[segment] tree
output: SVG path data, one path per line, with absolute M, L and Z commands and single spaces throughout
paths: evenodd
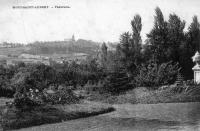
M 192 52 L 192 53 L 198 50 L 200 50 L 200 24 L 196 15 L 195 17 L 194 15 L 193 20 L 188 29 L 188 35 L 187 33 L 188 37 L 188 45 L 189 43 L 192 49 L 193 49 Z
M 107 61 L 107 57 L 108 53 L 107 55 L 107 50 L 108 46 L 107 48 L 106 43 L 103 43 L 101 47 L 101 55 L 100 53 L 101 57 L 100 55 L 101 63 L 102 67 L 105 68 L 106 68 Z
M 135 55 L 134 59 L 135 57 L 135 64 L 138 65 L 139 63 L 140 58 L 141 54 L 141 48 L 142 42 L 140 32 L 141 34 L 142 26 L 142 21 L 140 16 L 139 15 L 135 15 L 134 19 L 131 21 L 132 29 L 132 33 L 133 31 L 132 36 L 132 45 L 133 47 L 131 48 L 134 48 Z
M 5 67 L 1 65 L 0 68 L 0 96 L 3 97 L 12 97 L 14 93 L 14 91 L 11 86 L 10 83 L 10 79 L 13 77 L 14 73 L 14 69 L 11 67 Z
M 50 67 L 43 64 L 35 64 L 31 65 L 28 65 L 25 67 L 20 68 L 16 74 L 14 76 L 11 81 L 12 82 L 12 86 L 15 87 L 16 92 L 19 93 L 24 94 L 24 95 L 31 89 L 36 89 L 40 91 L 40 92 L 43 91 L 44 88 L 48 88 L 49 86 L 50 85 L 56 82 L 55 80 L 55 76 L 56 74 L 55 70 Z
M 185 36 L 186 38 L 185 42 L 182 43 L 180 53 L 181 53 L 180 57 L 181 55 L 180 65 L 182 66 L 182 70 L 183 74 L 186 79 L 191 79 L 193 78 L 193 74 L 192 67 L 194 66 L 191 57 L 196 53 L 194 52 L 199 51 L 200 46 L 200 25 L 197 16 L 194 16 L 193 19 L 192 23 L 189 26 L 188 31 Z
M 123 64 L 126 69 L 127 72 L 130 73 L 137 68 L 136 67 L 136 66 L 134 62 L 134 57 L 133 59 L 134 55 L 133 53 L 134 49 L 132 47 L 131 38 L 131 34 L 129 32 L 125 32 L 125 33 L 121 35 L 120 44 L 121 56 L 120 58 Z
M 166 61 L 167 57 L 166 57 L 165 53 L 167 49 L 166 50 L 167 42 L 167 23 L 164 19 L 163 13 L 162 12 L 158 6 L 155 10 L 156 15 L 154 17 L 154 26 L 152 30 L 151 30 L 149 34 L 147 34 L 148 40 L 150 42 L 151 46 L 151 49 L 153 54 L 152 58 L 153 57 L 154 62 L 161 63 L 165 61 Z
M 180 58 L 180 53 L 179 55 L 180 50 L 180 46 L 185 40 L 184 31 L 185 25 L 185 21 L 183 21 L 175 14 L 171 14 L 170 13 L 167 27 L 168 31 L 168 39 L 167 50 L 167 54 L 166 54 L 168 58 L 167 57 L 168 61 L 170 59 L 173 61 L 179 62 L 180 64 L 179 56 Z
M 122 69 L 118 68 L 117 69 L 112 71 L 113 72 L 109 72 L 109 73 L 105 79 L 105 81 L 103 87 L 104 91 L 108 91 L 106 92 L 113 94 L 118 94 L 122 92 L 129 90 L 127 89 L 132 89 L 134 87 L 131 83 L 131 78 L 130 80 L 123 68 Z
M 126 32 L 121 35 L 120 39 L 120 43 L 118 48 L 118 53 L 121 53 L 120 58 L 125 68 L 128 73 L 133 75 L 137 67 L 140 63 L 141 55 L 141 43 L 142 43 L 140 34 L 142 27 L 141 17 L 138 15 L 136 15 L 131 22 L 132 29 L 132 33 Z

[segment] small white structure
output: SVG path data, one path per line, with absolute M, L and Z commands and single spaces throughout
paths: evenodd
M 196 63 L 194 67 L 192 69 L 194 72 L 194 82 L 198 84 L 200 83 L 200 55 L 198 51 L 197 51 L 193 57 L 192 58 L 193 62 L 195 62 Z

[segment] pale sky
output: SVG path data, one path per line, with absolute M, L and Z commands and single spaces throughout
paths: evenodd
M 147 33 L 152 29 L 154 18 L 154 11 L 157 5 L 160 7 L 167 21 L 169 13 L 175 13 L 183 19 L 186 20 L 186 28 L 191 23 L 193 15 L 197 15 L 200 20 L 200 0 L 0 0 L 0 42 L 16 42 L 25 43 L 37 41 L 46 41 L 63 40 L 70 37 L 74 34 L 76 39 L 86 39 L 101 42 L 106 41 L 115 42 L 119 41 L 119 35 L 126 31 L 131 31 L 131 27 L 130 22 L 135 14 L 140 14 L 142 18 L 142 22 L 143 26 L 142 31 L 142 38 L 144 42 Z M 12 9 L 12 5 L 42 5 L 46 6 L 63 5 L 69 6 L 72 8 L 60 9 Z

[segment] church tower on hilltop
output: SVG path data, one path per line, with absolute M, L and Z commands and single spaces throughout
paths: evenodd
M 73 33 L 71 41 L 74 42 L 75 42 L 75 37 Z
M 64 39 L 64 41 L 75 43 L 76 42 L 74 34 L 73 34 L 71 38 Z

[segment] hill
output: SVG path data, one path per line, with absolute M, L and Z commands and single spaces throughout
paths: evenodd
M 15 43 L 5 43 L 1 44 L 4 45 L 0 47 L 0 55 L 11 56 L 18 56 L 24 53 L 36 55 L 47 54 L 45 55 L 60 54 L 72 54 L 77 53 L 94 54 L 99 49 L 100 43 L 89 40 L 79 39 L 77 41 L 73 40 L 56 41 L 52 41 L 38 42 L 30 43 L 27 45 L 20 45 L 15 46 Z M 13 46 L 10 46 L 11 45 Z
M 94 54 L 99 48 L 100 43 L 95 42 L 88 40 L 78 39 L 80 40 L 74 41 L 71 40 L 67 41 L 60 41 L 42 42 L 35 42 L 27 45 L 29 48 L 29 50 L 25 52 L 28 53 L 37 55 L 42 54 L 64 54 L 79 53 Z

